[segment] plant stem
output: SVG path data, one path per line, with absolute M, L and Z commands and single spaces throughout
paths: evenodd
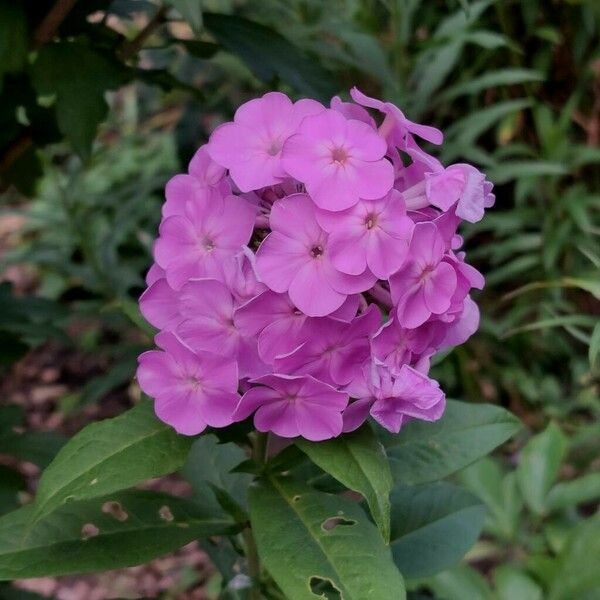
M 246 556 L 248 567 L 248 572 L 252 580 L 252 588 L 250 592 L 250 600 L 262 600 L 259 585 L 261 568 L 255 541 L 250 527 L 243 530 L 242 535 L 245 544 Z
M 156 13 L 143 29 L 130 41 L 124 43 L 119 52 L 122 60 L 127 61 L 137 54 L 144 44 L 147 39 L 151 36 L 153 32 L 161 26 L 166 21 L 167 8 L 163 5 Z
M 252 580 L 252 588 L 250 592 L 250 600 L 262 600 L 260 589 L 260 584 L 261 566 L 255 541 L 250 524 L 243 530 L 242 535 L 245 545 L 248 568 L 248 572 Z M 255 462 L 262 464 L 266 461 L 268 434 L 256 431 L 251 436 L 251 442 L 252 446 L 251 457 Z
M 46 15 L 34 32 L 32 38 L 32 49 L 38 49 L 53 38 L 58 28 L 77 2 L 77 0 L 58 0 Z

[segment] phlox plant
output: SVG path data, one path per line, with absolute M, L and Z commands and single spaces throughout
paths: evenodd
M 459 228 L 463 221 L 477 222 L 494 202 L 492 186 L 481 172 L 467 164 L 444 165 L 424 149 L 443 143 L 440 130 L 412 122 L 394 105 L 371 98 L 354 88 L 349 103 L 335 96 L 328 107 L 310 98 L 295 101 L 276 91 L 240 105 L 232 122 L 221 124 L 193 157 L 186 172 L 168 181 L 160 228 L 139 309 L 156 330 L 156 348 L 140 355 L 136 381 L 148 398 L 118 417 L 87 426 L 66 444 L 42 474 L 34 502 L 0 518 L 0 580 L 104 570 L 141 563 L 198 539 L 221 573 L 220 598 L 314 600 L 402 600 L 426 578 L 458 562 L 479 537 L 485 513 L 482 503 L 469 492 L 443 479 L 481 458 L 516 432 L 519 422 L 502 408 L 450 401 L 429 373 L 432 358 L 466 341 L 479 327 L 479 312 L 470 292 L 484 287 L 483 275 L 467 263 Z M 193 497 L 178 497 L 135 485 L 179 470 L 193 486 Z
M 157 416 L 183 434 L 195 435 L 210 427 L 222 428 L 251 417 L 257 430 L 278 437 L 323 441 L 358 429 L 369 416 L 395 434 L 408 419 L 435 421 L 444 413 L 445 397 L 437 382 L 427 376 L 432 355 L 464 342 L 478 327 L 479 313 L 469 291 L 483 288 L 483 276 L 466 262 L 458 227 L 463 220 L 478 221 L 493 203 L 492 185 L 472 165 L 458 164 L 446 167 L 419 146 L 419 142 L 442 143 L 440 130 L 410 122 L 396 106 L 367 97 L 356 88 L 351 91 L 352 103 L 333 98 L 329 108 L 312 99 L 294 101 L 275 91 L 241 105 L 232 121 L 219 126 L 193 157 L 188 172 L 170 179 L 147 289 L 139 301 L 143 316 L 161 331 L 156 337 L 157 349 L 141 355 L 137 375 L 142 390 L 154 399 Z

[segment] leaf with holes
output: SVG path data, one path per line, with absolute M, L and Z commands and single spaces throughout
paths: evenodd
M 0 518 L 0 580 L 62 575 L 112 569 L 140 564 L 176 549 L 198 538 L 233 532 L 233 523 L 229 520 L 213 516 L 196 503 L 160 492 L 146 491 L 128 491 L 101 498 L 64 505 L 43 519 L 33 523 L 34 505 L 28 505 Z
M 431 482 L 445 477 L 469 465 L 490 452 L 515 434 L 521 427 L 520 421 L 509 412 L 499 407 L 485 404 L 470 404 L 449 400 L 443 418 L 434 423 L 418 421 L 409 422 L 397 436 L 381 431 L 380 437 L 385 446 L 394 480 L 404 484 L 415 484 Z
M 303 484 L 284 478 L 272 478 L 260 482 L 249 490 L 251 522 L 260 557 L 266 568 L 289 600 L 314 600 L 327 590 L 331 596 L 350 600 L 401 600 L 405 598 L 405 589 L 402 577 L 393 563 L 389 547 L 384 544 L 379 533 L 356 503 L 348 499 L 315 491 Z
M 362 494 L 369 506 L 371 513 L 381 532 L 385 541 L 389 542 L 390 530 L 390 505 L 389 496 L 393 483 L 389 466 L 385 452 L 381 444 L 375 436 L 368 424 L 358 431 L 332 440 L 316 443 L 305 440 L 299 440 L 295 443 L 307 454 L 312 461 L 347 487 Z
M 177 470 L 184 462 L 193 440 L 187 437 L 177 435 L 173 429 L 158 420 L 154 415 L 151 403 L 145 402 L 115 418 L 88 425 L 67 443 L 44 472 L 41 478 L 32 515 L 36 521 L 68 501 L 89 499 L 127 488 L 147 479 L 162 476 Z
M 391 494 L 392 510 L 392 526 L 391 547 L 395 563 L 406 577 L 420 577 L 433 575 L 457 563 L 476 542 L 482 528 L 486 511 L 480 500 L 463 488 L 444 482 L 438 482 L 421 486 L 396 486 Z

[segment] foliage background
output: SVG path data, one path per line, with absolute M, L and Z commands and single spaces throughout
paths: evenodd
M 600 266 L 600 4 L 594 0 L 484 0 L 480 1 L 362 0 L 202 0 L 171 0 L 163 5 L 143 0 L 0 1 L 0 5 L 0 257 L 4 282 L 0 288 L 0 358 L 3 380 L 1 401 L 24 405 L 27 446 L 40 448 L 36 461 L 0 441 L 0 453 L 44 465 L 60 443 L 60 434 L 70 434 L 91 418 L 113 414 L 138 400 L 139 392 L 132 380 L 137 353 L 150 343 L 152 331 L 144 324 L 136 306 L 157 225 L 164 183 L 174 173 L 181 170 L 215 125 L 231 117 L 237 104 L 271 89 L 326 99 L 353 86 L 397 103 L 409 117 L 442 127 L 447 139 L 439 154 L 444 163 L 469 161 L 485 170 L 496 185 L 497 204 L 482 222 L 464 229 L 470 259 L 487 277 L 487 287 L 478 297 L 483 317 L 481 330 L 464 346 L 437 361 L 434 372 L 451 397 L 506 406 L 523 420 L 529 429 L 491 458 L 466 469 L 459 477 L 489 508 L 484 534 L 462 565 L 414 584 L 414 588 L 447 599 L 596 599 L 600 591 L 597 502 L 599 496 Z M 58 391 L 43 401 L 43 417 L 36 420 L 29 387 L 23 390 L 23 369 L 45 360 L 56 366 Z M 0 509 L 11 509 L 35 483 L 6 458 L 1 464 Z M 42 422 L 61 433 L 33 432 Z M 57 12 L 65 18 L 48 25 L 47 16 Z

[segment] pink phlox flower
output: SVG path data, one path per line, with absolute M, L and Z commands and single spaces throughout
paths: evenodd
M 333 266 L 339 271 L 352 275 L 362 274 L 367 268 L 379 279 L 386 279 L 401 267 L 407 255 L 409 243 L 414 225 L 411 219 L 407 217 L 403 200 L 399 192 L 392 190 L 387 196 L 378 200 L 361 200 L 349 209 L 336 213 L 321 210 L 317 212 L 317 221 L 329 234 L 328 245 Z
M 258 349 L 260 357 L 264 362 L 272 364 L 277 356 L 288 354 L 300 345 L 307 341 L 312 335 L 319 335 L 318 328 L 321 319 L 309 317 L 297 308 L 291 301 L 287 294 L 280 294 L 270 291 L 266 291 L 246 303 L 235 311 L 235 323 L 244 336 L 258 336 Z M 358 297 L 354 295 L 348 297 L 341 307 L 332 313 L 330 317 L 348 322 L 352 320 L 356 314 L 358 307 Z
M 325 109 L 321 104 L 313 100 L 304 99 L 294 103 L 284 94 L 277 92 L 270 92 L 259 98 L 251 100 L 240 106 L 236 112 L 233 121 L 220 126 L 211 134 L 207 149 L 210 156 L 217 163 L 227 168 L 232 179 L 243 193 L 276 184 L 288 175 L 282 167 L 281 160 L 282 148 L 287 139 L 294 134 L 305 116 L 317 114 Z
M 279 293 L 288 292 L 294 305 L 308 316 L 324 316 L 332 313 L 344 303 L 348 295 L 363 292 L 371 286 L 377 278 L 367 271 L 357 276 L 348 275 L 340 272 L 332 265 L 329 253 L 327 234 L 319 225 L 316 219 L 314 205 L 306 194 L 294 194 L 276 202 L 271 211 L 270 220 L 271 232 L 262 242 L 257 252 L 256 266 L 259 277 L 271 290 Z
M 342 412 L 348 402 L 348 395 L 321 381 L 307 375 L 293 376 L 274 374 L 252 380 L 257 386 L 250 389 L 243 395 L 235 412 L 235 420 L 243 420 L 255 412 L 254 425 L 259 431 L 266 432 L 270 431 L 284 438 L 291 438 L 301 436 L 312 441 L 320 441 L 338 436 L 342 430 Z
M 195 351 L 209 351 L 237 361 L 241 378 L 258 376 L 267 372 L 267 366 L 259 359 L 256 339 L 252 337 L 244 337 L 235 324 L 235 300 L 229 289 L 219 281 L 211 279 L 196 279 L 188 282 L 180 291 L 179 310 L 183 320 L 177 328 L 177 333 L 186 344 Z
M 196 151 L 188 166 L 188 174 L 177 174 L 167 182 L 165 190 L 166 201 L 161 209 L 163 218 L 178 214 L 185 214 L 185 205 L 189 200 L 193 200 L 196 194 L 201 193 L 206 189 L 214 189 L 222 196 L 230 194 L 231 190 L 225 178 L 226 169 L 214 162 L 207 153 L 205 144 Z
M 380 128 L 380 132 L 384 137 L 388 137 L 393 145 L 402 148 L 406 146 L 406 138 L 412 134 L 432 143 L 438 145 L 443 142 L 443 135 L 441 131 L 434 127 L 415 123 L 406 118 L 400 109 L 392 103 L 379 100 L 367 96 L 355 87 L 351 89 L 350 94 L 353 100 L 360 105 L 377 110 L 385 115 L 384 121 Z
M 155 410 L 158 417 L 173 427 L 179 433 L 186 435 L 195 435 L 203 431 L 207 426 L 216 427 L 225 427 L 233 422 L 233 415 L 240 398 L 237 392 L 238 380 L 237 367 L 235 361 L 207 352 L 194 352 L 170 332 L 164 332 L 156 336 L 156 342 L 162 350 L 154 350 L 143 353 L 138 360 L 137 379 L 142 390 L 155 400 Z
M 384 158 L 387 146 L 384 140 L 366 123 L 352 119 L 347 119 L 335 110 L 327 109 L 319 114 L 305 118 L 298 129 L 298 133 L 290 137 L 283 146 L 282 163 L 288 174 L 305 184 L 307 192 L 315 203 L 322 209 L 333 211 L 343 210 L 352 206 L 360 199 L 376 199 L 385 196 L 392 187 L 394 179 L 393 165 Z
M 470 222 L 477 222 L 483 217 L 485 209 L 493 206 L 496 198 L 492 192 L 493 186 L 478 169 L 468 164 L 456 164 L 445 167 L 436 159 L 428 155 L 424 157 L 412 148 L 411 153 L 418 159 L 405 170 L 402 194 L 408 210 L 418 210 L 430 205 L 447 212 L 453 208 L 457 217 Z
M 452 265 L 444 261 L 445 251 L 444 239 L 432 222 L 423 222 L 415 225 L 409 251 L 409 257 L 404 266 L 389 279 L 392 297 L 397 309 L 398 322 L 405 328 L 415 328 L 422 324 L 433 314 L 440 315 L 449 309 L 457 284 L 456 272 Z
M 414 418 L 429 421 L 438 420 L 443 414 L 445 407 L 445 396 L 438 383 L 410 366 L 404 364 L 398 373 L 394 373 L 385 365 L 373 362 L 363 366 L 362 383 L 355 382 L 354 389 L 348 390 L 351 395 L 358 397 L 344 412 L 344 431 L 351 431 L 359 427 L 370 414 L 381 426 L 394 433 L 398 433 L 405 422 Z
M 408 329 L 401 327 L 396 318 L 390 318 L 379 330 L 373 338 L 371 344 L 373 357 L 382 363 L 388 366 L 392 373 L 398 373 L 404 364 L 414 366 L 423 355 L 437 350 L 436 343 L 440 341 L 444 334 L 440 329 L 436 322 L 429 321 L 416 328 Z
M 176 290 L 181 288 L 189 279 L 203 277 L 223 278 L 223 263 L 233 258 L 251 238 L 257 209 L 241 198 L 234 196 L 219 197 L 219 193 L 205 190 L 186 204 L 184 215 L 173 215 L 162 221 L 159 230 L 159 238 L 155 241 L 154 251 L 155 261 L 166 271 L 166 278 L 170 286 Z
M 493 186 L 477 168 L 467 164 L 456 164 L 448 167 L 441 172 L 426 174 L 426 195 L 430 203 L 442 210 L 446 211 L 456 204 L 456 215 L 462 219 L 474 223 L 482 219 L 486 208 L 493 207 L 496 198 L 491 191 Z
M 370 338 L 380 326 L 381 315 L 376 305 L 370 305 L 367 311 L 349 323 L 330 318 L 322 318 L 314 330 L 318 333 L 312 336 L 303 344 L 287 355 L 277 357 L 274 363 L 275 372 L 294 374 L 309 374 L 325 382 L 337 385 L 346 385 L 353 379 L 357 370 L 370 355 Z
M 223 266 L 223 281 L 231 292 L 237 304 L 243 304 L 267 290 L 267 287 L 258 278 L 256 271 L 256 260 L 255 256 L 249 248 L 244 246 L 239 254 L 235 256 L 233 260 L 226 262 Z

